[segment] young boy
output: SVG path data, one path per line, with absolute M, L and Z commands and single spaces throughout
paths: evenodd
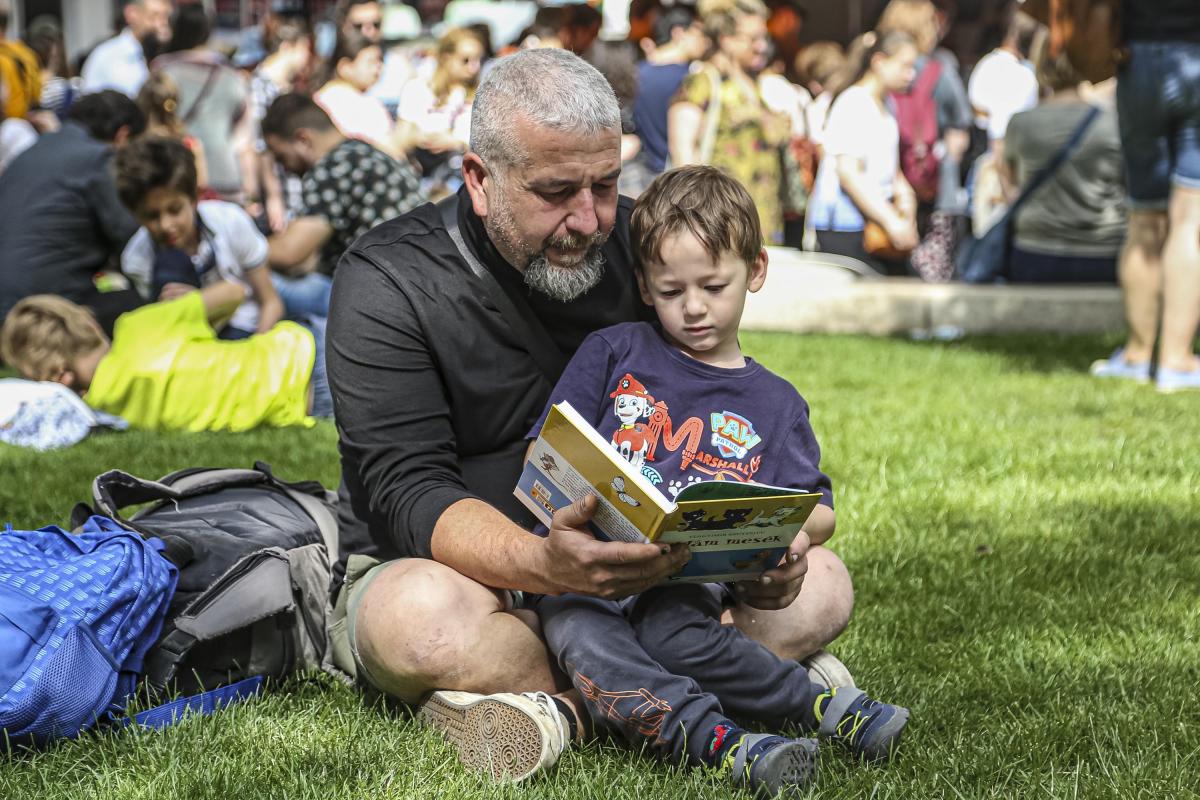
M 213 330 L 237 311 L 245 296 L 242 285 L 220 281 L 172 300 L 149 304 L 118 317 L 111 343 L 87 309 L 55 295 L 35 295 L 17 302 L 0 328 L 0 357 L 27 379 L 59 382 L 73 389 L 93 408 L 126 418 L 133 427 L 160 430 L 244 430 L 259 426 L 313 425 L 309 415 L 331 416 L 332 404 L 324 367 L 324 320 L 310 329 L 284 321 L 268 332 L 238 342 L 220 341 Z
M 239 339 L 270 330 L 284 315 L 284 307 L 270 278 L 267 241 L 256 227 L 251 217 L 236 204 L 215 200 L 199 201 L 196 169 L 193 155 L 180 141 L 160 137 L 146 137 L 134 141 L 117 153 L 115 160 L 118 196 L 142 226 L 131 238 L 122 255 L 121 268 L 147 300 L 168 300 L 220 280 L 242 284 L 251 298 L 241 304 L 220 332 L 221 339 Z
M 639 198 L 630 223 L 641 297 L 656 308 L 662 329 L 631 322 L 594 333 L 585 340 L 562 375 L 549 403 L 568 401 L 668 496 L 696 479 L 750 480 L 817 491 L 824 495 L 787 557 L 795 563 L 810 544 L 823 544 L 835 530 L 830 481 L 819 469 L 819 448 L 808 421 L 808 406 L 789 383 L 742 355 L 737 331 L 748 292 L 759 291 L 766 277 L 767 260 L 755 205 L 743 186 L 712 167 L 694 166 L 663 173 Z M 837 740 L 860 756 L 874 761 L 891 757 L 909 716 L 907 709 L 871 700 L 852 686 L 831 688 L 813 681 L 802 664 L 780 658 L 721 619 L 724 610 L 751 596 L 745 585 L 675 584 L 617 602 L 572 595 L 542 598 L 537 607 L 548 645 L 583 698 L 591 718 L 661 756 L 729 770 L 734 783 L 773 795 L 788 786 L 807 785 L 816 773 L 817 741 L 749 733 L 728 717 L 753 720 L 777 730 L 789 724 Z M 630 445 L 653 434 L 643 422 L 653 414 L 669 417 L 654 448 Z M 704 431 L 689 442 L 683 430 Z M 538 436 L 545 414 L 529 435 Z

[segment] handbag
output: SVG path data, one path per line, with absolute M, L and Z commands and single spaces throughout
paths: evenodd
M 885 228 L 874 220 L 866 220 L 863 231 L 863 248 L 868 255 L 887 261 L 904 261 L 909 257 L 911 250 L 896 248 Z
M 1099 108 L 1093 107 L 1077 127 L 1068 141 L 1050 162 L 1023 187 L 1019 195 L 1000 219 L 981 237 L 966 240 L 960 250 L 957 258 L 959 272 L 966 283 L 991 283 L 1003 277 L 1009 260 L 1014 222 L 1017 214 L 1025 202 L 1045 184 L 1069 159 L 1100 112 Z

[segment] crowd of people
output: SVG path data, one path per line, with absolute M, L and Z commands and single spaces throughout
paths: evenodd
M 310 21 L 278 3 L 244 51 L 223 53 L 200 4 L 130 0 L 118 35 L 93 49 L 76 81 L 64 65 L 61 33 L 48 21 L 31 22 L 27 43 L 0 41 L 4 123 L 0 144 L 0 356 L 25 377 L 69 386 L 96 408 L 147 428 L 210 430 L 337 420 L 341 463 L 339 584 L 330 657 L 362 685 L 412 703 L 454 742 L 468 767 L 520 780 L 552 765 L 569 744 L 602 727 L 661 757 L 727 772 L 732 783 L 771 793 L 812 783 L 818 750 L 813 738 L 747 732 L 741 720 L 833 739 L 859 758 L 890 759 L 908 721 L 907 709 L 865 696 L 842 663 L 825 650 L 849 622 L 855 596 L 846 565 L 825 545 L 836 530 L 832 489 L 803 397 L 741 351 L 737 336 L 746 296 L 765 284 L 770 244 L 801 243 L 855 258 L 867 269 L 943 281 L 954 272 L 958 239 L 1012 228 L 993 274 L 1021 281 L 1112 281 L 1120 266 L 1132 324 L 1129 344 L 1093 369 L 1097 375 L 1148 380 L 1156 337 L 1160 389 L 1200 388 L 1192 342 L 1200 313 L 1199 83 L 1184 81 L 1200 61 L 1200 17 L 1187 0 L 1157 0 L 1155 14 L 1125 14 L 1130 56 L 1115 90 L 1085 80 L 1066 49 L 1043 46 L 1044 33 L 1010 4 L 989 50 L 969 77 L 940 43 L 949 18 L 932 0 L 890 0 L 875 27 L 850 44 L 773 42 L 773 31 L 796 32 L 795 6 L 755 0 L 708 0 L 659 8 L 631 39 L 600 38 L 602 15 L 589 5 L 545 7 L 512 42 L 495 43 L 488 27 L 452 27 L 400 45 L 382 41 L 383 7 L 373 0 L 341 2 L 325 56 Z M 697 425 L 737 408 L 746 441 L 736 453 L 722 437 L 666 438 L 653 466 L 661 488 L 703 478 L 763 479 L 822 495 L 786 557 L 756 580 L 700 586 L 660 585 L 691 557 L 685 546 L 596 540 L 590 530 L 594 496 L 557 510 L 544 534 L 512 492 L 550 403 L 566 399 L 606 434 L 646 427 L 613 415 L 613 402 L 633 398 L 649 416 L 654 396 L 656 412 Z

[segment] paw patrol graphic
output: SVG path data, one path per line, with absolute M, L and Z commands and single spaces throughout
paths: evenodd
M 754 430 L 753 424 L 741 415 L 730 411 L 710 414 L 710 426 L 712 431 L 711 444 L 718 449 L 721 456 L 728 459 L 744 459 L 752 448 L 761 442 L 761 438 Z
M 654 401 L 645 389 L 644 385 L 627 372 L 620 380 L 617 387 L 609 396 L 614 399 L 614 413 L 620 421 L 620 427 L 613 435 L 611 443 L 625 459 L 636 467 L 640 467 L 646 460 L 651 446 L 651 435 L 646 425 L 641 424 L 640 420 L 649 417 Z

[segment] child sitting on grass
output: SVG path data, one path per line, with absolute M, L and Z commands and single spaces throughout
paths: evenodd
M 222 339 L 239 339 L 270 330 L 284 315 L 284 306 L 272 284 L 268 262 L 268 242 L 242 207 L 219 200 L 199 201 L 195 158 L 181 141 L 160 137 L 146 137 L 134 141 L 117 153 L 115 164 L 118 196 L 142 226 L 130 240 L 122 254 L 121 268 L 147 300 L 168 300 L 221 280 L 242 284 L 251 298 L 240 305 L 219 333 Z
M 118 316 L 111 343 L 88 310 L 57 295 L 36 295 L 20 300 L 8 314 L 0 331 L 0 357 L 27 379 L 60 382 L 77 392 L 92 408 L 125 418 L 134 427 L 156 430 L 245 430 L 259 426 L 313 425 L 310 415 L 331 416 L 332 404 L 324 369 L 324 318 L 313 318 L 311 328 L 283 321 L 268 332 L 235 342 L 219 340 L 214 330 L 241 306 L 246 292 L 241 285 L 222 281 L 172 300 L 150 304 Z
M 628 455 L 666 495 L 699 478 L 748 480 L 821 492 L 823 497 L 786 556 L 793 566 L 832 535 L 835 525 L 830 480 L 819 469 L 820 449 L 809 423 L 808 405 L 789 383 L 742 354 L 737 334 L 747 294 L 760 290 L 766 278 L 767 258 L 754 201 L 738 181 L 711 167 L 693 165 L 660 175 L 637 201 L 630 227 L 641 297 L 655 308 L 662 327 L 627 322 L 592 334 L 583 342 L 561 377 L 548 405 L 566 400 L 606 438 L 618 441 L 663 400 L 677 432 L 699 419 L 705 433 L 695 453 L 664 438 L 650 455 L 642 447 Z M 807 786 L 814 778 L 818 747 L 813 739 L 749 733 L 729 717 L 758 722 L 776 730 L 790 725 L 831 738 L 867 760 L 890 758 L 909 718 L 907 709 L 870 699 L 854 686 L 829 687 L 813 681 L 802 663 L 781 658 L 722 619 L 723 612 L 739 603 L 770 608 L 755 597 L 753 582 L 735 584 L 671 584 L 619 602 L 573 595 L 541 598 L 537 607 L 548 646 L 581 695 L 592 719 L 661 756 L 730 771 L 731 782 L 773 795 L 789 786 Z M 739 420 L 737 441 L 730 441 L 731 428 L 709 423 L 717 418 Z M 529 434 L 536 438 L 546 414 Z

